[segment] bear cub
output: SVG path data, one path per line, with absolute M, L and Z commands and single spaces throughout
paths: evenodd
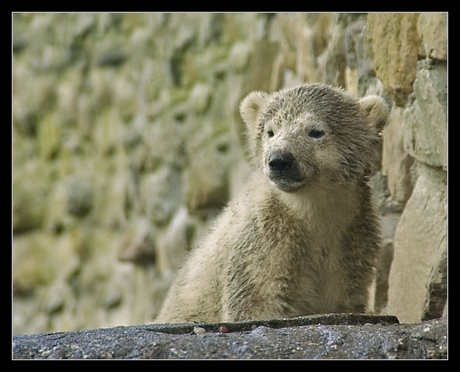
M 371 202 L 371 191 L 366 181 L 370 174 L 380 143 L 379 135 L 389 116 L 388 107 L 379 96 L 367 96 L 358 100 L 340 89 L 320 84 L 307 84 L 269 94 L 257 91 L 250 93 L 240 104 L 240 113 L 247 127 L 249 154 L 253 171 L 241 193 L 231 201 L 215 221 L 208 234 L 191 252 L 183 267 L 179 270 L 164 302 L 156 323 L 203 321 L 209 322 L 253 320 L 291 317 L 322 313 L 353 312 L 365 312 L 379 247 L 379 227 Z

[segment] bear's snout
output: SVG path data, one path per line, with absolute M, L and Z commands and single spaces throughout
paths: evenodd
M 289 152 L 285 151 L 278 151 L 273 153 L 269 156 L 268 163 L 269 166 L 271 171 L 278 172 L 286 171 L 292 168 L 295 159 L 293 155 Z
M 284 150 L 277 150 L 269 154 L 266 163 L 265 172 L 270 181 L 283 191 L 290 192 L 295 190 L 302 186 L 305 180 L 305 175 L 302 174 L 299 164 L 295 157 L 291 152 Z

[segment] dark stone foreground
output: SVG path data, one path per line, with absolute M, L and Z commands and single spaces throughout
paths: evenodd
M 79 331 L 24 335 L 13 335 L 13 359 L 447 359 L 447 317 L 416 324 L 399 324 L 397 317 L 350 314 L 330 314 L 295 318 L 264 321 L 252 321 L 229 323 L 212 323 L 154 324 Z

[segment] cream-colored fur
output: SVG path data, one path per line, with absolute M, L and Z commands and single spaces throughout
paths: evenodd
M 248 144 L 254 171 L 241 194 L 231 201 L 210 229 L 209 234 L 193 249 L 184 265 L 179 271 L 156 322 L 227 321 L 288 317 L 331 312 L 365 312 L 378 248 L 379 231 L 370 200 L 370 191 L 364 180 L 370 171 L 379 139 L 378 135 L 388 115 L 388 109 L 380 97 L 370 96 L 358 101 L 338 89 L 316 84 L 312 84 L 268 94 L 259 92 L 250 93 L 241 104 L 240 110 L 248 129 Z M 284 161 L 289 158 L 294 160 L 280 163 L 273 160 L 276 154 Z

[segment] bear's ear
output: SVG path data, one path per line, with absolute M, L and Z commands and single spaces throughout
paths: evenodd
M 246 125 L 247 145 L 249 152 L 248 154 L 251 162 L 255 165 L 257 163 L 259 142 L 258 140 L 259 136 L 259 126 L 260 118 L 269 99 L 269 94 L 258 91 L 253 91 L 244 98 L 240 105 L 240 113 Z
M 269 95 L 266 93 L 258 91 L 253 91 L 246 96 L 243 100 L 240 105 L 240 113 L 244 121 L 248 127 L 253 127 L 256 123 L 258 121 L 258 117 L 262 110 L 265 106 Z
M 361 116 L 365 119 L 367 124 L 369 128 L 373 134 L 377 135 L 381 132 L 387 121 L 389 116 L 389 110 L 388 106 L 382 98 L 378 96 L 374 95 L 370 95 L 364 97 L 359 100 L 359 108 Z

